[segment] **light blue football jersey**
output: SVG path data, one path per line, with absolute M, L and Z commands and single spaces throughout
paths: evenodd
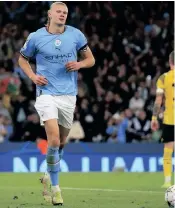
M 73 61 L 77 61 L 77 55 L 78 51 L 85 47 L 87 44 L 87 40 L 83 33 L 79 30 L 73 27 L 66 25 L 64 33 L 60 34 L 53 34 L 49 33 L 45 27 L 42 28 L 30 34 L 23 47 L 20 52 L 24 57 L 28 58 L 35 57 L 36 59 L 36 74 L 44 76 L 48 80 L 48 84 L 44 86 L 37 86 L 37 96 L 41 94 L 60 95 L 77 95 L 77 71 L 71 72 L 67 72 L 65 66 L 68 62 Z

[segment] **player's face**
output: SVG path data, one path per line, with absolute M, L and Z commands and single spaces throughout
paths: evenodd
M 49 16 L 54 23 L 58 25 L 65 25 L 67 18 L 68 12 L 68 8 L 64 5 L 54 5 L 51 9 L 49 13 Z

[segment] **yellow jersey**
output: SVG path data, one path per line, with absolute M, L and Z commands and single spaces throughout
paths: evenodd
M 163 123 L 169 125 L 173 125 L 175 124 L 174 120 L 175 106 L 175 97 L 174 92 L 175 86 L 175 82 L 174 78 L 175 78 L 174 74 L 175 72 L 174 70 L 170 70 L 169 72 L 162 74 L 159 78 L 157 82 L 157 92 L 161 92 L 164 93 L 165 101 L 165 105 L 164 118 Z

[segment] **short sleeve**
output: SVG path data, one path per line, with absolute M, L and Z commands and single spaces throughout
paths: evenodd
M 33 57 L 36 50 L 35 41 L 35 36 L 34 34 L 36 33 L 30 33 L 30 34 L 27 39 L 25 43 L 21 49 L 20 51 L 21 55 L 25 57 L 25 58 L 29 58 Z
M 159 93 L 163 93 L 164 91 L 164 82 L 165 74 L 164 74 L 160 76 L 156 84 L 157 88 L 157 91 L 155 92 Z
M 83 50 L 87 45 L 87 40 L 84 34 L 79 30 L 78 29 L 77 36 L 77 48 L 76 46 L 77 50 L 78 51 Z

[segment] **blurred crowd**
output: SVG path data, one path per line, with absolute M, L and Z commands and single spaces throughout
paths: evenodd
M 90 69 L 80 70 L 78 78 L 78 89 L 77 104 L 73 126 L 68 139 L 70 141 L 123 143 L 130 142 L 159 142 L 161 136 L 161 121 L 160 124 L 160 129 L 156 132 L 152 133 L 150 129 L 150 120 L 156 91 L 155 84 L 158 77 L 163 73 L 169 70 L 168 59 L 169 53 L 173 50 L 174 42 L 174 2 L 100 2 L 66 2 L 69 8 L 68 24 L 77 27 L 85 34 L 88 39 L 88 43 L 94 54 L 96 61 L 96 65 Z M 51 2 L 24 2 L 15 1 L 11 2 L 0 2 L 0 142 L 11 141 L 23 141 L 30 140 L 34 141 L 39 138 L 46 138 L 44 130 L 40 125 L 39 119 L 33 106 L 35 99 L 35 87 L 22 71 L 18 64 L 19 50 L 23 45 L 29 33 L 43 27 L 47 20 L 47 11 Z M 35 70 L 35 60 L 30 60 L 33 70 Z M 160 122 L 162 119 L 162 109 L 160 115 Z

